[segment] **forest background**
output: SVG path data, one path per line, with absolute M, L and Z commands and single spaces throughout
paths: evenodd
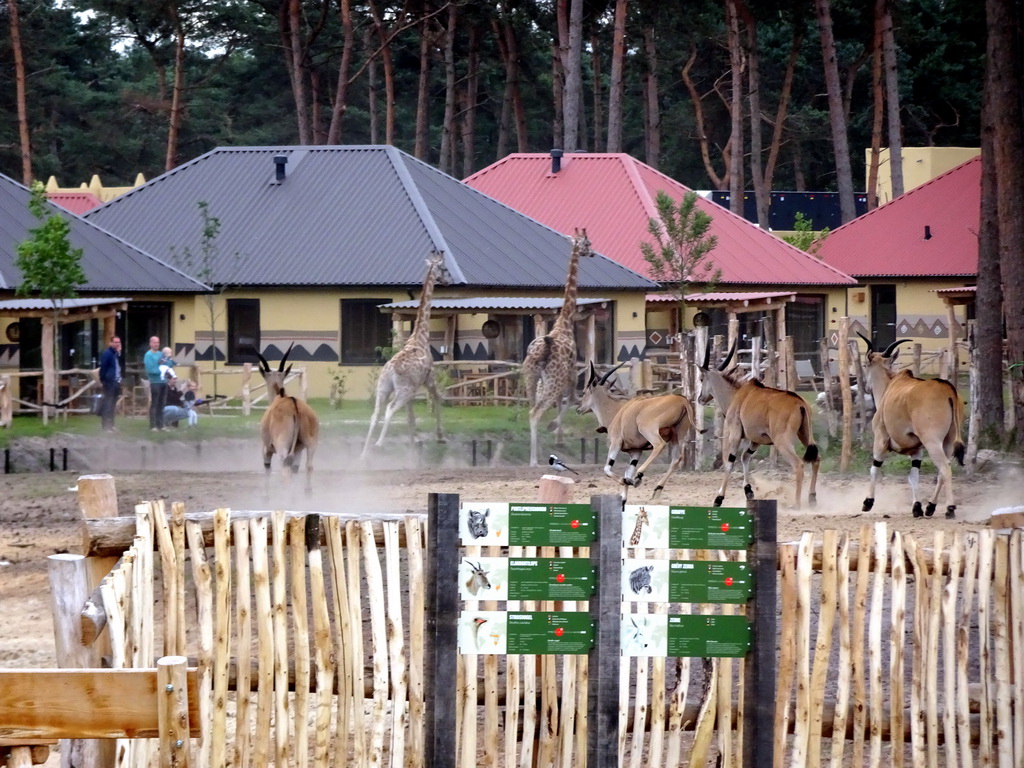
M 1024 424 L 1024 364 L 1024 324 L 1024 86 L 1021 32 L 1022 0 L 512 0 L 499 2 L 420 0 L 0 0 L 0 171 L 26 183 L 51 176 L 72 187 L 98 173 L 106 185 L 131 184 L 139 172 L 149 179 L 218 146 L 390 143 L 460 179 L 515 151 L 625 151 L 694 189 L 729 190 L 733 210 L 740 213 L 745 189 L 754 191 L 760 225 L 766 226 L 769 190 L 838 191 L 843 222 L 854 218 L 854 190 L 867 191 L 869 209 L 882 147 L 898 159 L 903 146 L 981 146 L 983 178 L 976 307 L 983 429 L 1002 438 L 1004 338 L 1017 424 Z M 892 172 L 893 195 L 903 193 L 900 161 L 880 168 Z M 1024 428 L 1010 439 L 1024 449 Z

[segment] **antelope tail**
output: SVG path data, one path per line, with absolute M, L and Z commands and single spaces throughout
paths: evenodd
M 960 466 L 964 466 L 966 449 L 962 439 L 961 430 L 961 425 L 964 415 L 963 403 L 955 393 L 949 400 L 952 411 L 953 420 L 955 428 L 955 432 L 953 448 L 953 457 L 956 459 Z
M 819 456 L 819 451 L 818 447 L 814 441 L 811 425 L 810 415 L 806 406 L 801 404 L 800 408 L 801 414 L 801 431 L 805 432 L 808 440 L 806 450 L 802 460 L 807 463 L 812 463 L 818 460 Z

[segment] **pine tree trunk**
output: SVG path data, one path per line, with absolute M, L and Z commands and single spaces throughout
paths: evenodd
M 626 20 L 628 0 L 616 0 L 614 16 L 611 67 L 609 90 L 607 151 L 617 153 L 622 151 L 622 145 L 625 45 Z
M 30 187 L 33 181 L 31 144 L 27 112 L 26 87 L 26 73 L 20 33 L 20 22 L 18 10 L 18 0 L 8 0 L 10 37 L 15 66 L 16 95 L 20 153 L 22 170 L 22 182 L 26 187 Z
M 528 152 L 525 112 L 521 97 L 518 47 L 514 29 L 509 19 L 503 18 L 491 20 L 504 66 L 506 79 L 503 100 L 503 121 L 506 120 L 504 113 L 506 102 L 510 113 L 507 119 L 515 124 L 517 152 Z M 507 152 L 503 147 L 499 133 L 499 143 L 497 159 L 503 158 Z
M 590 39 L 591 51 L 593 114 L 592 124 L 593 128 L 593 152 L 604 152 L 604 138 L 603 134 L 604 120 L 602 89 L 603 72 L 602 71 L 600 51 L 600 41 L 595 33 Z
M 334 145 L 341 143 L 342 132 L 341 127 L 342 120 L 347 109 L 347 97 L 352 57 L 354 52 L 354 30 L 351 13 L 351 0 L 340 0 L 340 13 L 343 36 L 343 48 L 337 78 L 337 83 L 332 112 L 332 117 L 328 132 L 327 144 Z
M 759 50 L 755 17 L 742 1 L 737 3 L 738 14 L 743 21 L 746 33 L 746 52 L 748 76 L 748 101 L 750 116 L 750 158 L 751 182 L 754 193 L 758 225 L 763 229 L 769 229 L 769 212 L 770 190 L 766 184 L 763 171 L 762 116 L 760 101 Z
M 764 173 L 765 185 L 768 190 L 772 190 L 774 172 L 782 142 L 783 132 L 788 111 L 788 105 L 791 97 L 795 68 L 798 59 L 803 37 L 802 26 L 794 26 L 794 33 L 777 107 L 772 138 Z
M 467 177 L 473 173 L 475 166 L 475 137 L 478 91 L 479 83 L 480 49 L 480 33 L 478 25 L 472 24 L 469 30 L 469 45 L 467 71 L 465 82 L 465 93 L 462 114 L 462 141 L 463 151 L 462 174 L 463 178 Z
M 368 27 L 364 29 L 364 46 L 366 53 L 369 58 L 367 66 L 368 108 L 370 139 L 370 144 L 379 144 L 379 121 L 380 123 L 378 96 L 378 76 L 377 59 L 373 54 L 374 50 L 372 29 Z
M 172 97 L 169 118 L 165 162 L 165 170 L 171 170 L 178 165 L 178 142 L 184 113 L 185 35 L 176 8 L 172 2 L 169 11 L 172 15 L 175 33 L 174 76 L 172 90 Z
M 556 20 L 556 38 L 553 45 L 552 56 L 552 90 L 554 110 L 552 136 L 552 147 L 560 147 L 564 149 L 564 101 L 565 79 L 569 41 L 567 0 L 555 0 Z
M 870 155 L 868 163 L 867 194 L 867 209 L 872 210 L 878 206 L 878 185 L 879 161 L 884 114 L 883 62 L 882 29 L 884 22 L 885 0 L 875 0 L 875 22 L 872 55 L 872 76 L 873 116 Z
M 457 93 L 454 49 L 455 41 L 457 17 L 457 4 L 451 3 L 448 8 L 448 16 L 444 39 L 444 53 L 446 96 L 440 150 L 439 169 L 443 172 L 451 174 L 454 170 L 453 158 L 455 142 Z
M 565 152 L 575 152 L 579 146 L 580 106 L 582 91 L 582 24 L 583 0 L 570 0 L 568 47 L 565 56 L 565 88 L 563 94 L 564 114 L 564 133 L 562 146 Z
M 643 35 L 646 64 L 646 70 L 644 80 L 645 110 L 645 142 L 646 152 L 645 159 L 647 164 L 654 168 L 658 168 L 660 162 L 661 116 L 659 101 L 657 70 L 657 54 L 654 27 L 650 25 L 644 27 Z
M 694 118 L 697 131 L 698 143 L 704 168 L 715 189 L 723 189 L 725 185 L 722 176 L 717 173 L 710 155 L 710 143 L 707 133 L 701 96 L 693 80 L 690 76 L 690 72 L 696 62 L 697 54 L 696 47 L 692 45 L 689 57 L 681 70 L 681 78 L 690 96 L 694 111 Z M 728 146 L 723 154 L 726 160 L 726 171 L 728 171 Z
M 902 163 L 902 128 L 900 114 L 900 104 L 898 84 L 897 58 L 892 25 L 891 7 L 888 0 L 884 8 L 882 35 L 883 54 L 885 73 L 887 110 L 892 192 L 894 198 L 903 194 L 905 190 Z
M 422 17 L 417 26 L 419 31 L 419 76 L 418 81 L 414 157 L 428 162 L 429 142 L 429 87 L 431 38 L 427 19 Z M 424 14 L 425 8 L 421 7 L 421 14 Z
M 307 104 L 307 97 L 303 72 L 303 47 L 300 34 L 302 19 L 302 5 L 300 0 L 289 0 L 287 7 L 287 23 L 286 48 L 289 71 L 291 78 L 296 114 L 299 145 L 306 145 L 310 144 L 309 121 L 309 116 Z M 177 81 L 177 72 L 174 77 Z
M 1003 298 L 1000 268 L 999 225 L 997 203 L 997 175 L 995 145 L 996 118 L 991 101 L 993 68 L 988 66 L 984 83 L 981 118 L 981 202 L 979 226 L 979 247 L 975 303 L 976 319 L 974 327 L 977 365 L 979 429 L 978 445 L 982 447 L 995 447 L 1000 445 L 1005 437 L 1003 385 Z
M 997 202 L 999 226 L 999 257 L 1002 281 L 1008 355 L 1010 364 L 1024 362 L 1024 218 L 1019 214 L 1024 208 L 1024 120 L 1020 100 L 1022 86 L 1021 63 L 1017 58 L 1020 42 L 1016 34 L 1020 20 L 1015 13 L 1017 6 L 1014 0 L 987 0 L 988 60 L 992 112 L 996 115 L 994 140 L 997 175 Z M 1024 450 L 1024 366 L 1019 366 L 1010 373 L 1012 403 L 1016 427 L 1016 447 Z
M 730 198 L 730 210 L 738 215 L 742 216 L 744 211 L 744 184 L 742 168 L 744 141 L 743 137 L 742 92 L 742 76 L 743 60 L 739 34 L 736 0 L 726 0 L 725 6 L 726 14 L 728 47 L 730 52 L 731 83 L 730 110 L 731 131 L 730 136 L 731 154 L 729 158 L 728 175 Z
M 837 60 L 830 6 L 830 0 L 815 0 L 815 7 L 820 32 L 825 78 L 828 100 L 833 149 L 835 157 L 838 189 L 842 222 L 846 223 L 855 217 L 855 208 L 850 155 Z

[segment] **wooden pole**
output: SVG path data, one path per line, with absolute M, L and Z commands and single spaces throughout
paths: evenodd
M 65 553 L 48 556 L 48 569 L 57 664 L 61 668 L 84 668 L 97 667 L 94 649 L 82 644 L 80 612 L 90 594 L 88 566 L 85 556 Z M 101 766 L 100 742 L 93 740 L 61 740 L 61 767 L 68 768 L 75 766 Z
M 246 361 L 243 365 L 241 389 L 242 401 L 242 407 L 243 415 L 248 416 L 251 414 L 252 401 L 251 400 L 251 386 L 252 364 Z
M 957 342 L 957 331 L 958 323 L 956 317 L 956 306 L 951 302 L 947 302 L 947 313 L 949 364 L 948 379 L 956 384 L 957 378 L 959 371 L 959 358 Z
M 970 362 L 968 372 L 970 408 L 968 420 L 967 446 L 965 460 L 966 469 L 969 474 L 973 474 L 976 468 L 980 422 L 980 391 L 979 368 L 977 357 L 977 347 L 975 343 L 975 326 L 974 321 L 969 321 L 967 337 L 968 343 L 968 358 Z
M 189 743 L 189 712 L 187 678 L 187 658 L 182 656 L 165 656 L 157 661 L 159 734 L 160 746 L 159 751 L 161 768 L 188 768 L 190 752 Z
M 575 481 L 569 478 L 556 475 L 546 474 L 541 477 L 538 490 L 537 501 L 541 503 L 555 504 L 566 503 L 570 501 L 572 491 Z
M 599 545 L 590 548 L 592 562 L 597 569 L 598 577 L 596 594 L 590 602 L 591 611 L 596 628 L 595 642 L 588 659 L 587 748 L 587 768 L 617 768 L 619 733 L 618 703 L 621 658 L 618 651 L 621 631 L 622 501 L 618 495 L 600 495 L 591 498 L 591 505 L 598 515 Z
M 12 381 L 11 376 L 0 376 L 0 427 L 7 427 L 11 424 L 13 416 L 13 404 Z
M 754 542 L 748 550 L 747 558 L 754 570 L 754 591 L 746 613 L 753 618 L 753 650 L 744 669 L 742 764 L 745 768 L 770 764 L 768 756 L 773 754 L 776 687 L 776 650 L 777 620 L 776 616 L 778 555 L 777 534 L 777 502 L 773 500 L 754 500 L 747 504 L 754 523 Z
M 456 703 L 457 655 L 458 593 L 455 575 L 459 565 L 458 534 L 459 495 L 430 493 L 428 497 L 428 551 L 426 574 L 426 642 L 424 650 L 424 690 L 433 693 L 434 702 L 427 728 L 424 765 L 434 768 L 454 768 L 456 761 Z
M 841 317 L 839 327 L 838 354 L 838 376 L 842 400 L 843 428 L 841 444 L 840 471 L 844 472 L 848 469 L 851 458 L 853 422 L 853 405 L 849 377 L 849 339 L 850 317 Z
M 54 352 L 54 323 L 51 318 L 43 317 L 41 321 L 42 333 L 41 348 L 43 371 L 43 395 L 42 399 L 44 403 L 55 403 L 56 382 Z M 43 424 L 47 424 L 51 411 L 51 407 L 43 404 L 41 409 Z

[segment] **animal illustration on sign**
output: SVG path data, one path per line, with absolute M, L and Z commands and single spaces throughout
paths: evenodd
M 472 595 L 476 596 L 481 589 L 491 589 L 491 584 L 488 578 L 488 572 L 483 569 L 480 562 L 474 565 L 470 560 L 463 561 L 469 566 L 471 572 L 469 577 L 465 584 L 467 589 Z
M 489 531 L 487 519 L 490 513 L 489 509 L 481 511 L 477 509 L 470 509 L 467 518 L 467 527 L 469 532 L 474 539 L 483 538 L 487 536 Z
M 652 593 L 651 577 L 654 567 L 653 565 L 638 567 L 631 572 L 629 578 L 630 589 L 634 594 L 638 595 L 645 590 L 648 594 Z
M 640 542 L 642 534 L 642 529 L 644 524 L 649 524 L 649 520 L 645 507 L 641 506 L 636 518 L 636 524 L 629 540 L 629 546 L 636 547 Z

